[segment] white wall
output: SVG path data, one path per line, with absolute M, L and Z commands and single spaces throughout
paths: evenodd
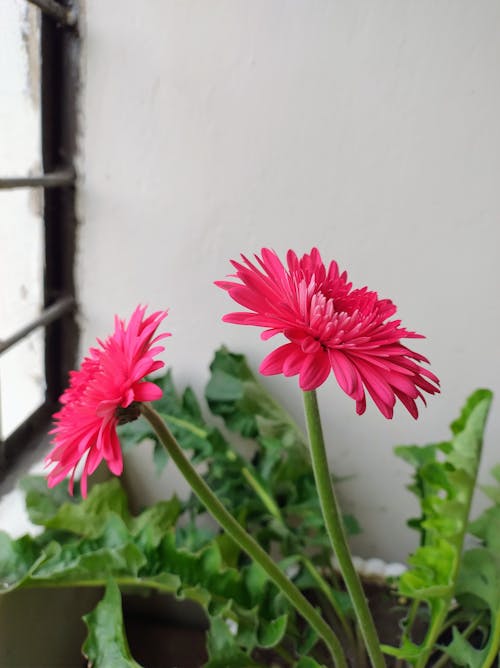
M 22 176 L 41 172 L 40 110 L 39 89 L 40 80 L 39 63 L 39 9 L 23 0 L 1 0 L 0 5 L 0 26 L 2 33 L 0 50 L 0 177 Z M 7 338 L 38 315 L 43 305 L 43 231 L 42 216 L 43 202 L 41 190 L 21 190 L 0 190 L 0 339 Z M 37 331 L 0 357 L 0 438 L 5 438 L 44 401 L 43 332 Z
M 86 51 L 81 148 L 82 191 L 78 273 L 85 346 L 110 331 L 113 313 L 127 315 L 138 302 L 171 309 L 168 326 L 175 335 L 168 343 L 166 359 L 175 369 L 178 381 L 202 388 L 213 350 L 223 342 L 247 354 L 255 367 L 275 343 L 260 343 L 257 330 L 222 324 L 219 318 L 234 306 L 211 282 L 229 272 L 228 258 L 269 245 L 282 253 L 290 247 L 301 253 L 318 244 L 326 260 L 336 258 L 357 285 L 366 285 L 395 301 L 405 324 L 429 337 L 415 347 L 431 357 L 432 367 L 442 380 L 442 396 L 432 399 L 416 423 L 400 408 L 393 421 L 386 421 L 371 404 L 363 418 L 331 379 L 320 391 L 333 471 L 357 476 L 342 486 L 343 502 L 360 517 L 366 532 L 354 545 L 360 554 L 402 559 L 416 540 L 402 522 L 415 508 L 405 487 L 409 471 L 392 456 L 392 445 L 447 438 L 447 426 L 468 393 L 481 385 L 498 389 L 500 374 L 498 278 L 500 143 L 500 4 L 494 0 L 380 0 L 374 1 L 278 0 L 166 1 L 86 0 Z M 295 379 L 265 379 L 300 420 L 302 406 Z M 499 459 L 500 406 L 495 405 L 488 433 L 483 474 Z

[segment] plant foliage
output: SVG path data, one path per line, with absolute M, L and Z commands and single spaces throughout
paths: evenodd
M 471 577 L 475 566 L 481 558 L 474 549 L 463 554 L 464 539 L 467 531 L 471 506 L 481 454 L 484 430 L 493 395 L 488 390 L 477 390 L 467 401 L 459 417 L 451 426 L 451 440 L 422 447 L 414 446 L 399 446 L 394 451 L 415 469 L 413 482 L 409 489 L 419 498 L 421 517 L 409 521 L 409 525 L 420 533 L 420 545 L 409 559 L 409 569 L 399 579 L 399 594 L 414 600 L 413 612 L 424 606 L 428 614 L 427 630 L 423 642 L 414 642 L 410 636 L 411 624 L 407 625 L 400 648 L 385 647 L 386 651 L 414 665 L 425 666 L 431 653 L 436 650 L 436 642 L 445 627 L 448 616 L 454 607 L 454 597 L 460 597 L 468 588 L 476 586 Z M 453 641 L 450 647 L 451 654 L 464 656 L 463 649 L 464 640 L 455 628 Z M 484 578 L 486 563 L 483 563 L 483 569 L 476 573 L 478 578 Z M 466 663 L 458 665 L 477 665 Z
M 86 499 L 70 496 L 62 485 L 49 490 L 43 477 L 31 477 L 22 481 L 30 520 L 44 529 L 41 535 L 13 540 L 0 532 L 0 577 L 5 591 L 20 587 L 63 586 L 106 586 L 103 600 L 85 618 L 89 631 L 83 650 L 94 668 L 137 666 L 130 654 L 124 633 L 119 587 L 155 590 L 198 602 L 204 609 L 209 623 L 207 642 L 210 668 L 226 666 L 259 666 L 266 651 L 284 648 L 298 668 L 321 666 L 313 659 L 317 638 L 298 621 L 293 610 L 260 568 L 250 562 L 229 537 L 198 522 L 205 509 L 193 495 L 183 502 L 176 497 L 154 504 L 135 517 L 130 511 L 126 494 L 117 478 L 94 486 Z M 218 497 L 267 550 L 273 548 L 280 556 L 282 566 L 302 589 L 317 589 L 319 597 L 326 584 L 322 573 L 330 568 L 327 543 L 304 436 L 288 414 L 275 402 L 253 376 L 243 356 L 221 349 L 215 356 L 206 393 L 208 405 L 214 415 L 222 417 L 228 428 L 253 441 L 253 457 L 243 457 L 221 430 L 205 420 L 200 404 L 189 387 L 179 396 L 170 372 L 155 380 L 163 390 L 163 398 L 154 404 L 183 448 L 189 451 L 193 463 L 204 463 L 206 481 Z M 163 450 L 147 422 L 140 420 L 122 426 L 120 436 L 125 449 L 150 438 L 155 444 L 155 461 L 159 470 L 165 465 Z M 348 604 L 333 597 L 328 586 L 330 614 L 351 612 Z M 354 533 L 360 529 L 353 517 L 345 517 L 346 528 Z
M 86 499 L 70 496 L 62 485 L 49 490 L 43 477 L 31 477 L 22 481 L 30 520 L 44 529 L 39 535 L 13 539 L 0 531 L 0 580 L 3 593 L 20 587 L 99 586 L 105 588 L 102 600 L 84 619 L 89 631 L 83 650 L 92 668 L 140 668 L 130 653 L 124 629 L 120 589 L 161 592 L 196 602 L 204 609 L 208 623 L 206 668 L 263 668 L 279 657 L 278 664 L 295 668 L 324 668 L 324 649 L 261 569 L 247 559 L 230 537 L 199 521 L 206 510 L 193 494 L 184 501 L 174 497 L 152 505 L 136 516 L 130 511 L 127 495 L 117 478 L 94 486 Z M 164 395 L 155 405 L 194 464 L 203 464 L 203 478 L 221 501 L 265 549 L 278 555 L 280 568 L 315 602 L 341 635 L 351 657 L 355 656 L 351 603 L 332 569 L 328 539 L 325 531 L 304 434 L 286 412 L 257 381 L 243 357 L 222 348 L 215 354 L 205 398 L 210 411 L 224 428 L 209 421 L 190 387 L 178 394 L 170 372 L 156 379 Z M 411 601 L 399 648 L 384 646 L 385 652 L 398 658 L 400 665 L 428 666 L 432 664 L 489 668 L 497 660 L 500 640 L 500 466 L 492 471 L 495 483 L 482 488 L 493 504 L 471 523 L 469 517 L 481 452 L 483 434 L 492 398 L 490 391 L 479 390 L 470 397 L 457 420 L 451 424 L 451 439 L 427 446 L 398 446 L 395 453 L 415 469 L 410 489 L 419 499 L 420 515 L 408 522 L 420 534 L 420 545 L 409 560 L 409 569 L 398 579 L 399 595 Z M 121 439 L 125 449 L 151 438 L 154 444 L 154 460 L 159 471 L 166 465 L 166 456 L 148 422 L 141 420 L 121 426 Z M 244 439 L 251 443 L 251 456 L 245 456 L 231 441 Z M 343 518 L 349 533 L 360 531 L 353 516 Z M 413 630 L 417 618 L 425 619 L 424 633 L 419 637 Z M 464 551 L 464 539 L 468 531 L 475 543 Z

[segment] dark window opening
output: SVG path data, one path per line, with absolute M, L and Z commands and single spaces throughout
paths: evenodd
M 35 332 L 43 332 L 44 376 L 44 390 L 41 404 L 8 435 L 0 434 L 0 481 L 20 453 L 35 444 L 46 431 L 60 395 L 66 385 L 68 372 L 75 364 L 78 339 L 78 331 L 75 319 L 76 299 L 74 280 L 75 230 L 76 226 L 75 203 L 75 179 L 74 160 L 76 148 L 76 100 L 78 84 L 79 41 L 76 3 L 52 0 L 25 0 L 38 7 L 39 16 L 39 65 L 40 76 L 41 174 L 13 174 L 0 179 L 0 190 L 12 190 L 20 188 L 41 189 L 43 194 L 43 304 L 38 315 L 8 336 L 0 340 L 0 356 L 4 355 Z M 8 386 L 1 386 L 0 390 L 4 396 L 10 391 Z M 12 234 L 16 234 L 16 220 L 12 223 Z

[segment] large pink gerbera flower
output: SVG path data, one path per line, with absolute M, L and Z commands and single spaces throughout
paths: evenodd
M 424 338 L 399 326 L 401 320 L 389 320 L 397 312 L 394 304 L 365 288 L 353 289 L 345 271 L 340 275 L 337 263 L 333 262 L 326 268 L 317 249 L 299 259 L 292 250 L 287 252 L 287 268 L 273 250 L 264 248 L 254 264 L 243 255 L 242 262 L 231 261 L 237 272 L 231 276 L 238 281 L 217 281 L 216 285 L 226 290 L 233 299 L 249 311 L 226 314 L 222 320 L 233 323 L 266 327 L 261 336 L 265 341 L 276 334 L 283 334 L 289 341 L 271 352 L 262 362 L 260 370 L 264 375 L 283 374 L 287 376 L 299 375 L 299 386 L 306 391 L 315 389 L 325 381 L 332 370 L 341 388 L 355 400 L 358 414 L 362 414 L 366 407 L 365 388 L 385 417 L 391 418 L 396 398 L 401 401 L 414 418 L 419 415 L 415 399 L 425 400 L 422 391 L 432 394 L 439 392 L 437 377 L 419 364 L 429 360 L 401 344 L 401 338 Z
M 87 476 L 93 473 L 104 458 L 112 474 L 120 475 L 123 468 L 122 452 L 116 430 L 118 424 L 134 419 L 140 415 L 135 402 L 158 400 L 162 395 L 162 391 L 156 384 L 142 380 L 145 376 L 164 366 L 164 362 L 153 360 L 154 356 L 165 349 L 155 343 L 171 334 L 165 333 L 153 337 L 159 325 L 166 316 L 168 312 L 156 312 L 145 318 L 145 307 L 137 307 L 127 324 L 115 316 L 115 333 L 103 342 L 98 340 L 100 348 L 91 348 L 88 356 L 83 360 L 80 370 L 70 372 L 70 385 L 60 398 L 62 409 L 54 415 L 55 425 L 52 431 L 54 447 L 46 459 L 47 464 L 56 463 L 48 475 L 48 487 L 54 487 L 71 472 L 69 488 L 72 494 L 76 466 L 85 458 L 81 479 L 81 492 L 84 497 L 87 492 Z

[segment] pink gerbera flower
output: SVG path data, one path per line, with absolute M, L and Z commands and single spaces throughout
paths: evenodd
M 401 344 L 401 338 L 425 338 L 401 327 L 400 320 L 390 320 L 397 310 L 394 304 L 365 288 L 353 289 L 345 271 L 340 275 L 337 262 L 331 262 L 327 270 L 316 247 L 299 259 L 293 251 L 288 251 L 286 268 L 273 250 L 264 248 L 254 264 L 243 255 L 242 262 L 231 261 L 237 272 L 232 276 L 236 281 L 217 281 L 216 285 L 228 291 L 229 295 L 249 311 L 229 313 L 222 319 L 227 322 L 264 327 L 261 337 L 266 340 L 277 334 L 283 334 L 288 342 L 272 351 L 261 363 L 260 370 L 264 375 L 283 374 L 287 376 L 299 375 L 299 386 L 306 391 L 315 389 L 325 381 L 332 370 L 341 388 L 356 401 L 357 414 L 362 414 L 366 407 L 365 388 L 385 418 L 392 418 L 396 398 L 401 401 L 414 418 L 419 415 L 415 399 L 420 398 L 425 402 L 422 392 L 439 393 L 437 377 L 419 363 L 429 360 Z
M 104 458 L 112 474 L 120 475 L 123 468 L 122 452 L 116 430 L 117 425 L 137 418 L 139 414 L 137 402 L 157 400 L 162 396 L 162 390 L 155 384 L 144 380 L 145 376 L 164 366 L 164 362 L 153 360 L 154 356 L 165 349 L 156 342 L 171 335 L 167 333 L 154 336 L 159 325 L 166 316 L 167 312 L 156 312 L 145 318 L 145 307 L 137 307 L 127 324 L 115 316 L 115 333 L 104 342 L 97 340 L 101 348 L 91 348 L 80 369 L 70 373 L 70 386 L 61 396 L 62 409 L 54 415 L 55 425 L 52 431 L 54 447 L 46 459 L 47 464 L 56 463 L 48 475 L 48 487 L 54 487 L 71 472 L 69 487 L 72 494 L 75 471 L 81 460 L 85 459 L 81 480 L 81 492 L 85 498 L 87 491 L 87 476 L 93 473 Z

